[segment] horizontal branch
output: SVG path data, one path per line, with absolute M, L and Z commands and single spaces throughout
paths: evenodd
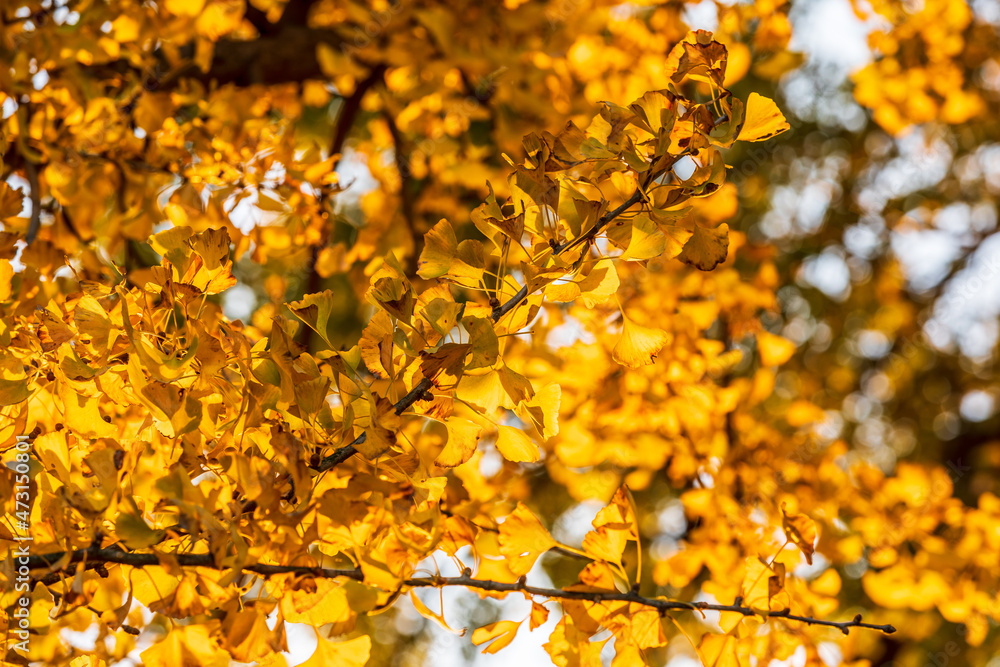
M 454 586 L 500 593 L 518 592 L 556 600 L 575 600 L 598 604 L 606 602 L 627 602 L 656 609 L 662 614 L 671 611 L 709 611 L 739 613 L 745 616 L 758 616 L 788 620 L 813 625 L 836 628 L 845 634 L 852 628 L 873 629 L 889 634 L 896 632 L 894 626 L 865 623 L 859 613 L 851 621 L 835 621 L 794 614 L 788 610 L 768 611 L 745 606 L 739 598 L 731 605 L 683 601 L 641 596 L 636 591 L 566 590 L 526 585 L 525 576 L 514 582 L 502 582 L 472 578 L 470 569 L 466 569 L 460 576 L 450 577 L 433 576 L 408 578 L 401 585 L 408 588 L 438 588 Z M 161 564 L 155 553 L 141 554 L 127 552 L 115 547 L 93 548 L 28 557 L 27 566 L 32 570 L 49 568 L 65 559 L 66 563 L 56 570 L 32 579 L 41 583 L 53 583 L 61 572 L 70 565 L 83 562 L 88 569 L 95 569 L 105 564 L 121 564 L 136 567 L 153 566 Z M 264 576 L 291 574 L 321 578 L 346 578 L 362 582 L 364 578 L 361 569 L 336 569 L 316 567 L 251 564 L 243 566 L 241 570 Z M 168 557 L 182 566 L 204 567 L 219 570 L 229 569 L 217 565 L 212 554 L 172 554 Z

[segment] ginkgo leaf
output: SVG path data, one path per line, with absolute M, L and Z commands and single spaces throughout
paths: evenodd
M 656 648 L 664 646 L 669 642 L 663 628 L 664 618 L 656 609 L 637 609 L 631 613 L 630 631 L 634 644 L 642 649 Z
M 549 609 L 543 605 L 533 600 L 532 603 L 532 607 L 529 619 L 529 630 L 535 630 L 546 622 L 549 616 Z
M 753 142 L 766 140 L 789 129 L 789 125 L 785 118 L 773 101 L 752 91 L 747 101 L 744 116 L 744 122 L 737 139 L 743 141 Z
M 782 522 L 783 528 L 789 541 L 793 543 L 800 548 L 808 563 L 812 565 L 812 556 L 815 550 L 815 543 L 817 536 L 817 530 L 814 521 L 805 514 L 787 514 L 784 502 L 781 506 Z
M 625 529 L 618 529 L 601 527 L 596 530 L 588 532 L 583 541 L 583 550 L 590 556 L 595 559 L 617 564 L 621 564 L 622 555 L 629 539 L 629 531 Z
M 448 335 L 455 326 L 466 305 L 439 298 L 434 299 L 423 309 L 422 314 L 436 331 L 443 336 Z
M 463 319 L 462 324 L 469 333 L 469 342 L 471 346 L 472 356 L 466 364 L 468 370 L 486 367 L 491 367 L 496 364 L 499 357 L 499 341 L 491 322 L 485 318 L 475 317 L 470 316 Z
M 527 423 L 533 423 L 540 433 L 543 439 L 548 439 L 558 434 L 559 428 L 558 417 L 561 400 L 561 389 L 558 384 L 550 383 L 537 392 L 530 401 L 519 403 L 515 410 L 519 417 Z
M 210 637 L 208 627 L 200 624 L 174 627 L 160 642 L 154 644 L 140 653 L 141 664 L 150 667 L 177 667 L 181 665 L 217 665 L 226 664 L 222 660 L 228 662 L 229 658 Z
M 462 376 L 464 368 L 463 362 L 472 348 L 469 344 L 446 343 L 433 352 L 421 352 L 420 368 L 423 375 L 434 380 L 436 385 L 452 384 Z
M 365 440 L 355 445 L 356 449 L 361 455 L 370 460 L 374 460 L 389 450 L 391 446 L 395 444 L 395 434 L 390 430 L 378 424 L 374 424 L 364 429 Z
M 677 258 L 703 271 L 709 271 L 726 260 L 729 246 L 728 224 L 723 223 L 714 229 L 709 229 L 696 225 L 691 236 L 685 244 Z
M 758 352 L 760 356 L 761 364 L 766 367 L 772 367 L 782 365 L 790 359 L 796 350 L 796 345 L 791 341 L 780 336 L 765 331 L 761 331 L 756 334 Z
M 21 361 L 13 356 L 0 352 L 0 406 L 5 406 L 17 404 L 28 398 L 29 394 L 27 374 Z
M 425 244 L 418 263 L 417 275 L 425 279 L 438 278 L 447 275 L 454 278 L 462 277 L 477 283 L 482 277 L 484 265 L 482 244 L 473 240 L 464 241 L 459 245 L 453 226 L 448 220 L 442 218 L 425 236 Z
M 6 218 L 18 215 L 21 211 L 23 206 L 24 194 L 22 191 L 14 189 L 6 181 L 0 181 L 0 219 Z
M 146 548 L 159 542 L 166 533 L 161 530 L 155 530 L 149 527 L 145 521 L 131 512 L 126 511 L 119 514 L 115 523 L 115 531 L 129 549 L 141 549 Z
M 529 509 L 519 502 L 514 511 L 500 524 L 499 531 L 500 552 L 507 558 L 508 566 L 514 574 L 521 575 L 529 572 L 540 555 L 557 545 L 549 532 Z
M 713 667 L 742 667 L 737 652 L 737 637 L 712 633 L 705 633 L 698 647 L 699 654 L 704 665 L 709 665 Z
M 466 419 L 453 417 L 444 422 L 449 436 L 445 446 L 434 461 L 439 465 L 445 467 L 454 467 L 462 464 L 469 460 L 476 450 L 478 441 L 481 435 L 482 427 Z
M 377 378 L 388 378 L 394 376 L 393 353 L 394 347 L 393 336 L 395 328 L 389 314 L 380 310 L 373 315 L 363 332 L 359 344 L 359 349 L 366 368 Z
M 339 642 L 330 641 L 317 633 L 317 648 L 309 659 L 301 663 L 299 667 L 323 667 L 329 665 L 336 665 L 340 667 L 365 667 L 370 657 L 372 642 L 370 637 L 365 635 Z
M 510 426 L 499 425 L 496 443 L 496 447 L 504 458 L 513 462 L 535 462 L 539 460 L 540 454 L 538 446 L 532 441 L 530 437 L 521 430 Z
M 335 296 L 329 289 L 322 292 L 304 295 L 301 300 L 288 303 L 288 307 L 294 314 L 319 335 L 327 344 L 332 346 L 329 328 L 331 315 L 335 308 Z
M 457 634 L 463 634 L 464 630 L 459 632 L 451 628 L 446 621 L 444 617 L 444 611 L 437 613 L 432 610 L 420 599 L 415 590 L 410 590 L 410 599 L 416 611 L 425 618 L 435 621 L 448 631 Z
M 773 566 L 773 574 L 768 577 L 768 591 L 769 609 L 773 611 L 781 611 L 789 608 L 791 601 L 789 594 L 785 589 L 786 571 L 785 563 L 781 562 L 776 562 Z
M 592 308 L 597 304 L 605 301 L 611 296 L 617 292 L 620 282 L 613 261 L 609 259 L 603 259 L 592 265 L 588 273 L 582 277 L 576 279 L 550 283 L 546 288 L 545 295 L 548 300 L 558 302 L 569 302 L 580 300 L 587 308 Z
M 637 215 L 632 222 L 631 238 L 628 247 L 620 259 L 629 260 L 645 260 L 661 256 L 665 251 L 667 244 L 667 240 L 656 224 L 646 215 Z
M 623 314 L 623 326 L 620 338 L 613 350 L 613 358 L 622 365 L 634 369 L 650 364 L 662 348 L 670 341 L 668 335 L 663 329 L 642 326 L 637 324 Z
M 281 612 L 285 620 L 294 623 L 306 623 L 316 626 L 331 624 L 339 625 L 349 623 L 357 615 L 349 601 L 346 588 L 338 581 L 327 579 L 318 579 L 306 582 L 302 585 L 288 592 L 280 601 Z
M 479 628 L 474 631 L 471 638 L 473 644 L 477 646 L 492 642 L 483 648 L 483 653 L 490 654 L 495 653 L 507 646 L 513 641 L 522 622 L 503 620 Z

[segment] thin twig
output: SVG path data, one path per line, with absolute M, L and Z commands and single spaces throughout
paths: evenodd
M 848 621 L 835 621 L 794 614 L 788 610 L 772 611 L 757 609 L 744 605 L 740 599 L 730 605 L 644 597 L 634 591 L 566 590 L 526 585 L 524 576 L 515 582 L 501 582 L 473 578 L 468 568 L 461 576 L 449 577 L 434 576 L 409 578 L 402 585 L 409 588 L 461 586 L 465 588 L 504 593 L 517 592 L 559 600 L 575 600 L 595 603 L 622 602 L 641 605 L 658 610 L 661 614 L 671 611 L 709 611 L 738 613 L 747 616 L 761 616 L 835 628 L 847 635 L 852 628 L 873 629 L 889 634 L 896 632 L 891 624 L 880 625 L 863 622 L 861 614 Z M 139 567 L 160 565 L 159 557 L 153 553 L 136 554 L 123 551 L 117 548 L 92 548 L 74 551 L 32 556 L 26 559 L 29 570 L 46 569 L 65 559 L 66 563 L 59 568 L 32 579 L 40 583 L 54 583 L 69 565 L 83 562 L 87 569 L 96 569 L 107 562 Z M 243 566 L 242 570 L 265 576 L 293 574 L 318 578 L 346 578 L 358 581 L 365 580 L 361 569 L 337 569 L 303 566 L 249 564 Z M 194 566 L 221 570 L 230 569 L 216 564 L 213 554 L 170 554 L 168 558 L 183 566 Z M 25 565 L 20 559 L 15 559 L 18 565 Z
M 553 248 L 553 256 L 558 255 L 579 244 L 593 239 L 613 220 L 637 203 L 643 200 L 642 188 L 637 188 L 635 192 L 621 205 L 613 210 L 601 216 L 591 229 L 582 235 L 558 245 Z M 504 303 L 496 307 L 492 313 L 493 320 L 497 321 L 526 298 L 528 294 L 527 285 L 525 285 L 513 296 Z
M 328 470 L 348 459 L 357 453 L 357 446 L 366 442 L 366 433 L 362 433 L 352 443 L 338 449 L 331 455 L 321 460 L 315 469 L 321 472 Z M 393 406 L 396 415 L 400 415 L 417 401 L 432 387 L 433 383 L 430 378 L 424 378 Z

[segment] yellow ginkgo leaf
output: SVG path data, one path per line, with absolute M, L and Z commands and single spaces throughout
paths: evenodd
M 645 260 L 660 256 L 664 253 L 667 245 L 667 240 L 656 224 L 646 215 L 637 215 L 632 223 L 630 244 L 620 259 L 629 260 Z
M 814 521 L 805 514 L 787 514 L 784 503 L 782 503 L 781 510 L 783 527 L 788 540 L 800 548 L 805 556 L 808 563 L 812 565 L 812 556 L 815 550 L 814 546 L 817 536 L 817 530 Z
M 738 136 L 738 140 L 754 142 L 766 140 L 789 129 L 789 125 L 785 118 L 773 101 L 756 93 L 750 93 L 746 106 L 743 126 Z
M 532 609 L 530 614 L 529 627 L 530 630 L 534 630 L 542 625 L 547 621 L 549 614 L 549 609 L 537 602 L 532 601 Z
M 621 365 L 634 369 L 651 363 L 659 351 L 667 344 L 669 337 L 663 329 L 646 327 L 635 323 L 623 314 L 624 323 L 620 339 L 613 349 L 613 358 Z
M 1 354 L 0 359 L 0 406 L 14 405 L 23 401 L 28 398 L 29 394 L 27 374 L 21 361 L 12 355 Z
M 366 635 L 340 642 L 333 642 L 317 634 L 318 645 L 316 650 L 308 660 L 302 663 L 300 667 L 319 667 L 323 665 L 336 665 L 340 667 L 363 667 L 369 660 L 371 648 L 371 638 Z
M 512 642 L 516 635 L 521 623 L 508 620 L 504 620 L 484 626 L 475 630 L 472 635 L 472 643 L 478 646 L 488 642 L 492 642 L 483 649 L 483 653 L 493 654 L 507 646 Z
M 515 462 L 534 462 L 539 460 L 540 454 L 538 447 L 529 436 L 519 429 L 509 426 L 499 425 L 496 443 L 497 449 L 506 459 Z
M 506 557 L 508 567 L 517 575 L 527 574 L 539 556 L 557 544 L 548 531 L 531 511 L 520 502 L 515 509 L 499 527 L 499 551 Z
M 530 401 L 520 403 L 515 410 L 518 416 L 527 423 L 533 423 L 541 434 L 542 438 L 549 439 L 559 432 L 558 416 L 561 399 L 561 387 L 555 383 L 550 383 L 537 392 Z
M 115 531 L 129 549 L 142 549 L 158 543 L 164 536 L 164 531 L 151 529 L 142 518 L 131 512 L 123 511 L 118 515 L 115 525 Z
M 706 633 L 703 637 L 697 650 L 701 657 L 703 664 L 715 667 L 741 667 L 737 652 L 737 640 L 734 636 L 711 633 Z
M 758 351 L 760 356 L 761 364 L 766 367 L 778 366 L 788 361 L 794 353 L 796 349 L 796 345 L 791 341 L 780 336 L 765 331 L 761 331 L 756 335 Z
M 451 223 L 447 219 L 443 219 L 425 234 L 425 244 L 419 259 L 417 273 L 421 278 L 428 279 L 444 276 L 449 270 L 457 254 L 458 241 Z
M 712 270 L 727 258 L 729 245 L 728 225 L 724 223 L 713 229 L 696 226 L 690 238 L 685 244 L 677 258 L 686 263 L 704 271 Z
M 0 218 L 5 218 L 18 215 L 23 207 L 24 192 L 13 188 L 5 182 L 0 182 Z
M 625 529 L 614 529 L 602 526 L 595 530 L 587 533 L 582 543 L 583 549 L 587 555 L 597 560 L 602 560 L 612 563 L 621 564 L 622 555 L 629 539 L 629 531 Z
M 448 434 L 448 439 L 444 448 L 438 455 L 435 461 L 438 465 L 445 467 L 455 467 L 469 460 L 475 452 L 480 435 L 482 431 L 482 427 L 468 420 L 459 418 L 451 418 L 445 424 Z

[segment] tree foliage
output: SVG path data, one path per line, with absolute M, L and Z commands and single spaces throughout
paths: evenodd
M 966 654 L 964 664 L 984 664 L 1000 643 L 1000 510 L 995 408 L 995 310 L 977 338 L 951 327 L 956 291 L 994 266 L 971 250 L 995 230 L 997 190 L 998 19 L 959 0 L 857 3 L 851 10 L 870 24 L 871 59 L 838 82 L 790 43 L 805 7 L 774 3 L 615 3 L 592 0 L 474 2 L 311 0 L 17 0 L 1 7 L 0 426 L 5 661 L 16 664 L 275 665 L 404 664 L 403 652 L 439 662 L 443 636 L 491 654 L 534 639 L 557 665 L 661 665 L 686 655 L 707 665 L 872 664 Z M 898 248 L 913 233 L 954 231 L 965 213 L 945 274 L 924 278 Z M 306 653 L 288 635 L 304 626 L 317 644 Z M 823 265 L 847 272 L 840 290 L 823 281 Z M 705 7 L 715 13 L 713 31 L 696 28 Z

